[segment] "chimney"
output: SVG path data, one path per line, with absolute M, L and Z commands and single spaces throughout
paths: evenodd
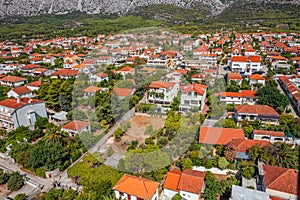
M 28 103 L 32 103 L 32 99 L 30 98 L 29 97 Z
M 21 100 L 19 95 L 17 98 L 17 103 L 20 103 Z

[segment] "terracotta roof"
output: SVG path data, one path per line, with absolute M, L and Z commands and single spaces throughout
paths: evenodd
M 179 192 L 179 191 L 178 187 L 182 172 L 178 170 L 171 170 L 171 171 L 167 173 L 166 179 L 163 187 L 165 188 L 163 189 L 167 189 L 172 190 L 178 192 Z
M 202 172 L 194 170 L 189 169 L 185 169 L 187 170 L 184 170 L 181 176 L 180 181 L 178 187 L 179 190 L 184 190 L 182 191 L 190 192 L 196 194 L 201 194 L 202 188 L 204 181 L 204 177 L 205 179 L 206 172 Z
M 131 95 L 134 91 L 134 89 L 126 88 L 113 88 L 113 94 L 114 92 L 117 96 L 122 97 L 126 97 Z
M 152 88 L 157 88 L 157 89 L 161 88 L 170 89 L 174 87 L 176 83 L 174 82 L 168 82 L 159 81 L 155 82 L 152 82 L 149 87 Z
M 73 120 L 73 121 L 67 124 L 62 127 L 64 129 L 75 131 L 79 131 L 88 126 L 90 124 L 87 122 L 80 121 L 76 120 Z
M 187 94 L 189 91 L 194 92 L 195 92 L 199 95 L 203 95 L 205 93 L 207 86 L 200 84 L 188 84 L 188 85 L 183 87 L 182 93 L 185 94 Z
M 249 60 L 252 62 L 261 62 L 261 60 L 260 56 L 249 56 Z
M 38 65 L 32 64 L 28 64 L 20 68 L 23 69 L 35 69 L 41 67 Z
M 229 144 L 233 145 L 233 148 L 238 152 L 247 152 L 252 146 L 259 145 L 262 147 L 269 145 L 271 144 L 267 141 L 261 140 L 242 139 L 233 139 Z
M 235 106 L 236 111 L 239 113 L 247 113 L 263 115 L 271 115 L 278 116 L 279 118 L 279 114 L 271 107 L 266 105 L 242 105 L 238 106 Z
M 26 105 L 39 103 L 43 103 L 45 101 L 35 99 L 25 98 L 21 98 L 19 103 L 16 98 L 10 98 L 12 99 L 8 99 L 0 101 L 0 106 L 3 106 L 8 108 L 17 109 L 22 107 Z
M 191 77 L 194 78 L 200 78 L 204 79 L 205 77 L 205 75 L 203 74 L 197 73 L 199 74 L 195 74 Z
M 247 57 L 245 56 L 233 56 L 232 58 L 232 62 L 247 62 Z
M 227 144 L 233 139 L 244 139 L 244 131 L 241 129 L 223 128 L 219 128 L 203 126 L 200 128 L 200 132 L 199 143 L 210 144 Z
M 80 72 L 76 70 L 65 69 L 61 69 L 61 70 L 56 71 L 52 73 L 52 75 L 67 76 L 76 76 L 76 75 L 80 74 Z
M 188 71 L 184 69 L 176 69 L 178 70 L 174 70 L 177 72 L 181 74 L 181 75 L 189 73 L 188 72 Z
M 255 75 L 250 75 L 249 78 L 253 80 L 264 80 L 266 79 L 262 76 L 258 74 L 253 74 Z
M 101 90 L 101 88 L 94 86 L 91 86 L 87 87 L 85 90 L 84 88 L 84 92 L 93 93 L 94 93 Z
M 105 73 L 101 72 L 95 75 L 101 78 L 104 78 L 109 76 Z
M 284 168 L 273 166 L 271 166 L 263 164 L 264 175 L 264 179 L 265 183 L 267 189 L 277 190 L 278 191 L 296 195 L 298 191 L 297 192 L 298 173 L 293 169 Z
M 240 92 L 242 96 L 242 97 L 246 97 L 257 98 L 256 93 L 257 95 L 257 91 L 253 90 L 241 90 Z
M 242 97 L 242 94 L 238 92 L 221 92 L 218 94 L 222 97 Z M 216 95 L 218 95 L 217 93 Z
M 238 73 L 229 72 L 227 75 L 228 79 L 231 80 L 242 80 L 242 78 L 240 74 Z
M 115 190 L 141 198 L 147 200 L 151 200 L 155 193 L 160 183 L 138 177 L 133 176 L 128 174 L 124 174 L 121 178 L 116 184 L 113 188 Z
M 40 87 L 42 85 L 42 81 L 40 80 L 33 82 L 27 85 L 29 86 L 36 87 Z
M 1 79 L 3 81 L 15 83 L 18 82 L 27 81 L 27 79 L 25 78 L 23 78 L 15 76 L 7 76 Z
M 254 130 L 253 133 L 257 135 L 266 135 L 278 137 L 285 137 L 285 136 L 284 132 L 269 131 L 263 130 Z
M 16 94 L 21 95 L 33 92 L 26 86 L 20 86 L 22 87 L 18 87 L 11 90 L 14 91 Z
M 129 66 L 126 66 L 118 70 L 118 72 L 131 72 L 135 70 L 136 69 Z

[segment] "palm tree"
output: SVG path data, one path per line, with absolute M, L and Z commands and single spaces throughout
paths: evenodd
M 273 156 L 276 165 L 280 167 L 291 168 L 295 167 L 295 166 L 297 162 L 296 151 L 295 153 L 292 147 L 285 143 L 281 142 L 277 143 L 276 143 L 269 148 L 269 152 L 271 156 L 272 158 Z

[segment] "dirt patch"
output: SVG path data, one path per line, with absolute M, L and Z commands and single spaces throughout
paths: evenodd
M 151 121 L 151 117 L 150 116 L 136 115 L 132 117 L 131 122 L 133 123 L 137 126 L 146 126 L 150 125 Z
M 149 116 L 151 115 L 143 114 L 135 114 L 129 121 L 131 125 L 131 127 L 126 131 L 126 135 L 131 136 L 135 138 L 135 140 L 146 139 L 150 135 L 145 133 L 147 127 L 151 125 L 152 125 L 154 131 L 164 127 L 165 119 L 166 118 L 154 117 Z
M 6 199 L 6 198 L 11 192 L 9 189 L 8 191 L 7 184 L 3 184 L 5 185 L 0 185 L 0 199 Z

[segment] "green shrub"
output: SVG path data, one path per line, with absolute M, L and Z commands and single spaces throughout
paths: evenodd
M 21 176 L 19 172 L 13 172 L 10 176 L 10 177 L 7 183 L 8 183 L 8 189 L 11 190 L 15 191 L 20 189 L 23 186 L 24 182 L 24 180 L 22 174 Z

